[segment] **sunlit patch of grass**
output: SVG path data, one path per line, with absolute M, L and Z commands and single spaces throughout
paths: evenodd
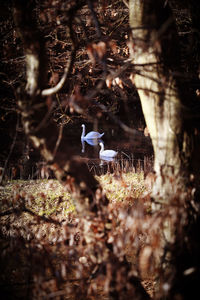
M 0 199 L 1 211 L 12 207 L 16 207 L 18 202 L 20 203 L 20 198 L 24 199 L 25 206 L 40 216 L 52 216 L 61 215 L 65 216 L 71 212 L 75 212 L 75 207 L 71 196 L 61 184 L 56 180 L 31 180 L 27 181 L 19 180 L 15 180 L 7 183 L 0 192 Z M 113 202 L 127 202 L 131 204 L 133 200 L 141 197 L 145 191 L 144 178 L 143 172 L 138 173 L 130 172 L 125 173 L 113 174 L 109 173 L 96 177 L 102 186 L 105 193 L 109 200 Z
M 122 201 L 130 202 L 130 205 L 133 199 L 137 199 L 140 198 L 143 194 L 145 190 L 144 180 L 144 176 L 143 172 L 139 173 L 129 172 L 128 173 L 124 173 L 117 175 L 108 173 L 104 175 L 98 176 L 97 175 L 97 180 L 99 181 L 102 186 L 105 193 L 109 200 L 113 202 Z
M 8 182 L 0 192 L 1 211 L 4 209 L 11 207 L 16 206 L 23 196 L 25 206 L 30 209 L 35 213 L 41 216 L 46 215 L 44 216 L 56 215 L 60 213 L 65 214 L 69 213 L 74 211 L 75 209 L 71 196 L 61 184 L 56 180 L 32 180 L 28 181 L 17 180 Z

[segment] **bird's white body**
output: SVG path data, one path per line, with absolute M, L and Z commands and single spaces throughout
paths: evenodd
M 94 131 L 89 132 L 86 136 L 85 133 L 85 126 L 83 123 L 82 126 L 83 130 L 82 128 L 81 140 L 97 139 L 99 139 L 105 134 L 103 133 L 99 134 L 101 133 Z
M 113 150 L 104 150 L 104 145 L 101 141 L 99 144 L 101 148 L 99 154 L 100 158 L 106 157 L 113 158 L 119 153 Z

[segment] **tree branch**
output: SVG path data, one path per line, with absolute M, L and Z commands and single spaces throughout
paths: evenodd
M 61 79 L 56 86 L 51 88 L 42 90 L 41 93 L 41 94 L 43 97 L 55 94 L 56 93 L 63 87 L 70 73 L 75 59 L 76 53 L 76 49 L 74 49 L 71 54 L 66 68 L 65 69 L 63 75 Z
M 13 208 L 12 208 L 2 212 L 0 212 L 0 217 L 9 216 L 7 215 L 15 214 L 19 216 L 20 215 L 23 213 L 27 213 L 34 217 L 37 217 L 37 219 L 43 221 L 47 223 L 53 223 L 53 224 L 61 226 L 61 224 L 60 222 L 49 217 L 50 218 L 48 218 L 44 216 L 40 216 L 31 210 L 27 208 L 24 206 L 25 207 Z
M 17 114 L 17 121 L 15 130 L 15 134 L 11 145 L 10 150 L 8 154 L 7 158 L 4 164 L 3 170 L 0 180 L 0 185 L 2 184 L 6 170 L 9 160 L 14 148 L 16 141 L 18 132 L 19 122 L 19 114 Z

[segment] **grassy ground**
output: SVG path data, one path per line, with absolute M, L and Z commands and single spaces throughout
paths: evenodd
M 70 212 L 75 212 L 75 207 L 71 196 L 63 186 L 56 180 L 49 179 L 51 180 L 29 180 L 25 181 L 21 180 L 15 180 L 7 182 L 5 186 L 1 187 L 0 194 L 0 212 L 14 206 L 20 205 L 22 199 L 24 199 L 26 207 L 32 210 L 36 214 L 40 216 L 50 216 L 59 215 L 65 217 Z M 106 195 L 111 202 L 128 202 L 131 206 L 133 199 L 141 197 L 145 190 L 144 177 L 142 172 L 139 174 L 130 172 L 119 175 L 107 174 L 100 176 L 96 176 L 97 179 L 101 184 Z
M 1 206 L 1 210 L 5 209 L 11 205 L 16 205 L 22 198 L 25 199 L 25 205 L 34 212 L 40 216 L 44 215 L 49 216 L 54 214 L 58 214 L 62 213 L 64 215 L 69 212 L 74 210 L 74 206 L 70 195 L 62 185 L 56 180 L 32 180 L 28 181 L 18 180 L 9 181 L 1 190 L 0 195 Z
M 144 178 L 144 174 L 142 172 L 138 174 L 136 173 L 128 172 L 130 173 L 124 173 L 117 176 L 118 175 L 107 174 L 97 177 L 97 178 L 101 184 L 109 200 L 113 202 L 127 202 L 131 205 L 133 199 L 141 197 L 145 190 Z
M 64 234 L 56 224 L 46 222 L 46 219 L 51 219 L 55 221 L 61 222 L 67 218 L 69 222 L 70 215 L 73 215 L 72 224 L 76 217 L 76 210 L 71 196 L 61 184 L 56 180 L 33 180 L 27 181 L 18 180 L 8 182 L 0 191 L 0 214 L 13 208 L 19 210 L 17 213 L 4 215 L 0 218 L 1 234 L 1 244 L 0 248 L 1 254 L 1 273 L 0 280 L 2 286 L 7 286 L 6 293 L 15 287 L 14 292 L 18 297 L 12 297 L 7 299 L 29 299 L 30 290 L 24 289 L 27 285 L 27 277 L 30 277 L 31 267 L 28 262 L 27 257 L 27 251 L 30 251 L 30 240 L 31 242 L 31 249 L 35 247 L 36 251 L 31 257 L 35 255 L 37 260 L 37 251 L 44 252 L 48 250 L 48 254 L 55 262 L 53 268 L 63 264 L 63 256 L 65 252 L 61 248 L 65 246 L 59 243 L 59 238 Z M 122 206 L 129 207 L 133 206 L 136 199 L 140 198 L 146 190 L 143 173 L 136 174 L 131 172 L 116 175 L 108 174 L 96 177 L 101 184 L 106 195 L 111 203 Z M 47 294 L 52 293 L 48 283 L 50 279 L 55 284 L 53 275 L 49 276 L 44 275 L 49 279 L 43 285 L 47 284 Z M 144 281 L 144 285 L 149 293 L 152 293 L 152 281 Z M 132 252 L 127 249 L 127 257 L 130 262 L 133 260 L 131 256 Z M 100 292 L 98 299 L 109 299 Z M 73 271 L 67 275 L 73 281 Z M 17 243 L 23 237 L 23 244 Z M 10 244 L 14 237 L 15 242 Z M 45 254 L 40 255 L 45 258 Z M 74 283 L 78 286 L 78 281 Z M 76 295 L 73 299 L 78 299 Z M 32 283 L 34 286 L 34 279 Z M 23 293 L 21 288 L 23 287 Z

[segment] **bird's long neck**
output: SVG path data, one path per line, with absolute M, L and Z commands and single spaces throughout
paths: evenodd
M 85 134 L 85 125 L 83 125 L 82 128 L 82 133 L 81 138 L 84 138 Z
M 82 144 L 82 153 L 86 152 L 85 151 L 85 143 L 84 139 L 81 140 Z
M 104 144 L 102 143 L 100 143 L 100 147 L 101 147 L 100 152 L 101 154 L 104 150 Z

